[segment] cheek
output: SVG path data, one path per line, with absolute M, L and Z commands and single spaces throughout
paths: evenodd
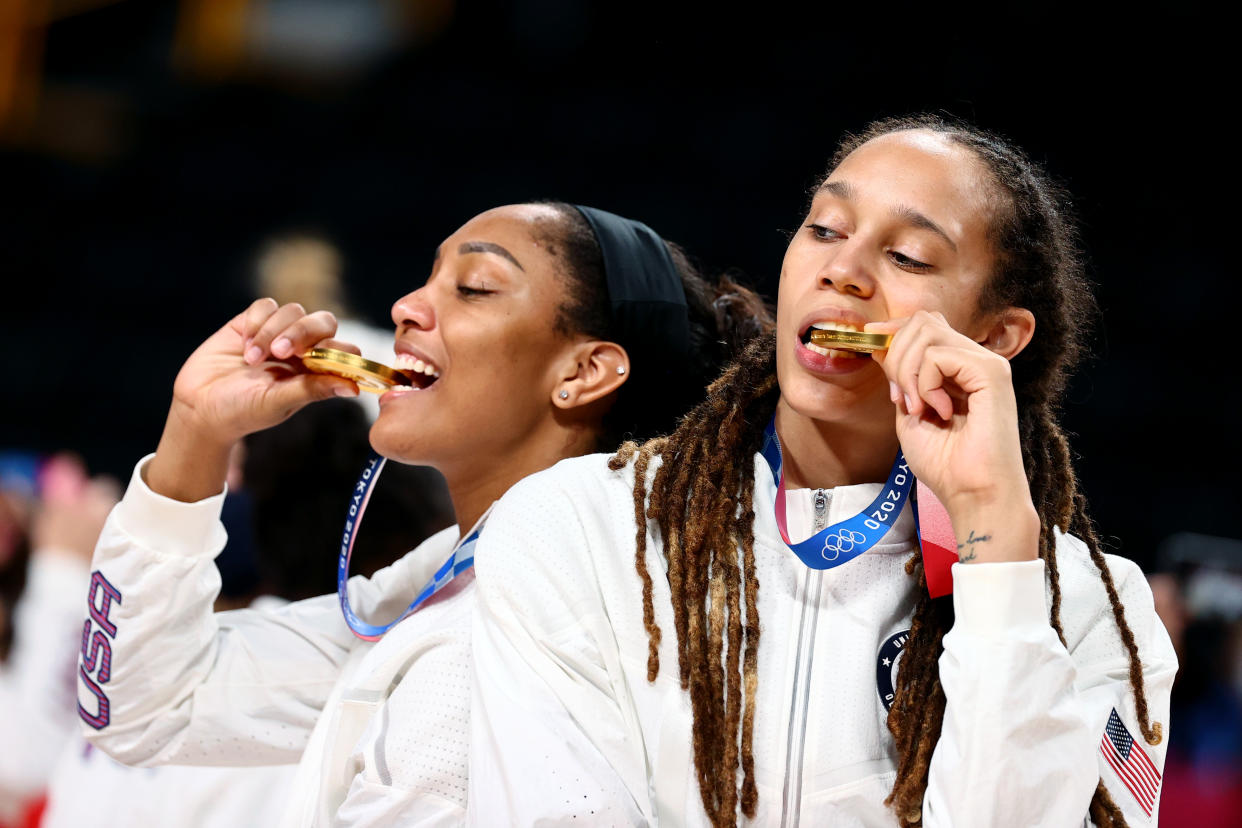
M 468 368 L 468 384 L 477 392 L 485 393 L 492 400 L 530 397 L 540 393 L 555 351 L 548 330 L 541 331 L 525 325 L 511 327 L 501 335 L 480 343 L 473 349 Z
M 908 318 L 918 311 L 939 312 L 951 320 L 956 311 L 952 297 L 945 291 L 943 283 L 933 278 L 921 279 L 907 278 L 888 283 L 884 292 L 884 301 L 889 318 Z
M 782 271 L 778 286 L 776 315 L 777 329 L 783 331 L 790 325 L 796 325 L 799 319 L 801 309 L 805 303 L 807 293 L 812 292 L 813 281 L 800 278 L 797 270 L 786 269 Z
M 780 283 L 782 287 L 786 285 L 794 286 L 800 283 L 813 280 L 817 265 L 814 248 L 796 238 L 787 249 L 782 264 Z
M 978 300 L 976 293 L 950 284 L 934 283 L 917 296 L 906 301 L 914 307 L 910 312 L 921 309 L 937 312 L 943 315 L 951 327 L 964 332 L 976 315 Z

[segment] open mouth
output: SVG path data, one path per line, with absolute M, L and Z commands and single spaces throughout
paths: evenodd
M 848 323 L 828 322 L 814 322 L 801 334 L 800 339 L 803 346 L 814 353 L 834 359 L 861 359 L 871 357 L 868 353 L 842 349 L 826 348 L 812 341 L 812 335 L 815 330 L 861 332 L 862 328 Z
M 414 357 L 408 354 L 401 353 L 396 356 L 393 364 L 394 368 L 410 378 L 410 384 L 405 386 L 395 386 L 393 390 L 419 389 L 423 390 L 428 388 L 440 379 L 440 369 L 431 363 Z

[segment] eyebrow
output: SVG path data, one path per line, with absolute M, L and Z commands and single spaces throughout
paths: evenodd
M 508 260 L 525 273 L 524 268 L 512 253 L 502 246 L 491 242 L 481 241 L 469 241 L 461 244 L 458 249 L 458 255 L 464 255 L 478 253 L 489 253 L 498 255 Z
M 853 196 L 853 190 L 850 184 L 845 181 L 826 181 L 818 188 L 822 191 L 826 191 L 844 200 L 851 200 Z
M 912 207 L 903 205 L 894 208 L 893 215 L 900 220 L 910 226 L 930 231 L 942 237 L 956 253 L 956 243 L 941 227 L 925 215 Z M 844 200 L 851 200 L 853 196 L 853 189 L 847 181 L 825 181 L 819 189 Z
M 925 215 L 911 207 L 902 205 L 894 208 L 893 213 L 898 219 L 913 227 L 928 230 L 942 237 L 956 253 L 957 249 L 956 244 L 942 228 Z

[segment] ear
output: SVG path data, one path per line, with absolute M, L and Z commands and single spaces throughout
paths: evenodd
M 981 339 L 976 337 L 977 341 L 986 348 L 1008 359 L 1012 359 L 1028 345 L 1035 331 L 1035 319 L 1033 314 L 1025 308 L 1009 307 L 997 313 L 989 316 L 991 324 Z
M 613 393 L 630 377 L 630 364 L 628 354 L 619 344 L 598 340 L 588 340 L 577 344 L 565 356 L 558 367 L 559 377 L 552 390 L 552 403 L 558 408 L 567 410 L 589 405 Z

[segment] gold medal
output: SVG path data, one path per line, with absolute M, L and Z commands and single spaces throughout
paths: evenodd
M 810 341 L 821 347 L 833 349 L 870 353 L 888 349 L 892 339 L 892 334 L 853 331 L 813 329 L 810 336 Z
M 398 385 L 413 385 L 410 377 L 400 371 L 351 353 L 329 348 L 313 348 L 301 357 L 303 364 L 313 372 L 340 376 L 354 381 L 361 390 L 373 393 L 382 393 Z

